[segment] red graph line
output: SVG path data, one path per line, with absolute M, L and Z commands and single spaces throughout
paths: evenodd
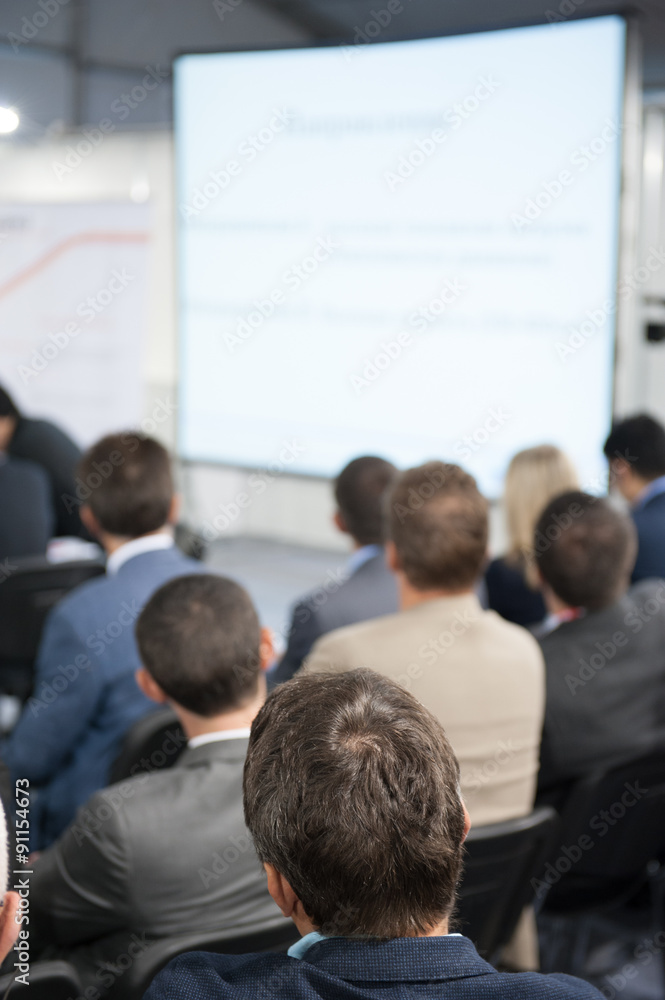
M 4 285 L 0 285 L 0 299 L 14 291 L 22 284 L 49 265 L 61 255 L 78 246 L 91 243 L 146 243 L 150 237 L 147 232 L 130 231 L 126 232 L 93 232 L 75 234 L 61 241 L 30 265 L 8 280 Z

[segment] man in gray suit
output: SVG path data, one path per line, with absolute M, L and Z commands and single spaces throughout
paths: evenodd
M 264 669 L 272 655 L 270 633 L 261 629 L 249 595 L 232 580 L 201 574 L 171 580 L 152 596 L 137 623 L 137 640 L 143 665 L 136 680 L 149 698 L 172 706 L 190 743 L 171 768 L 139 774 L 93 795 L 57 843 L 37 860 L 30 890 L 30 927 L 33 956 L 56 954 L 73 962 L 82 977 L 85 997 L 100 998 L 128 966 L 128 959 L 144 950 L 151 940 L 197 931 L 226 933 L 231 937 L 279 926 L 283 919 L 270 897 L 243 820 L 242 776 L 251 723 L 265 697 Z
M 338 529 L 351 537 L 355 549 L 346 566 L 346 579 L 334 589 L 320 588 L 300 600 L 294 607 L 286 652 L 282 660 L 268 678 L 271 687 L 291 678 L 300 667 L 316 641 L 323 635 L 341 627 L 396 612 L 398 605 L 397 582 L 385 562 L 383 502 L 386 491 L 398 472 L 392 464 L 378 457 L 366 456 L 351 461 L 340 473 L 333 486 L 337 510 L 333 519 Z
M 615 509 L 605 500 L 576 491 L 562 495 L 551 502 L 541 516 L 536 529 L 535 552 L 549 614 L 539 635 L 546 666 L 546 706 L 538 790 L 555 802 L 568 783 L 596 769 L 617 766 L 665 746 L 665 582 L 656 579 L 644 580 L 628 589 L 637 549 L 636 531 L 629 517 Z

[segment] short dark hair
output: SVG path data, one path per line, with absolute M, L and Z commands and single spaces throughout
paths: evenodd
M 338 674 L 299 675 L 273 691 L 253 723 L 244 775 L 244 816 L 260 861 L 271 864 L 290 884 L 313 923 L 325 934 L 386 939 L 426 932 L 451 913 L 460 872 L 464 823 L 457 761 L 440 723 L 402 686 L 370 670 L 360 669 Z
M 618 600 L 626 587 L 635 561 L 637 546 L 635 529 L 629 517 L 615 508 L 606 500 L 578 491 L 569 491 L 551 501 L 541 515 L 535 529 L 534 546 L 536 563 L 544 580 L 556 595 L 570 607 L 582 607 L 591 611 L 600 610 Z
M 19 410 L 10 394 L 0 385 L 0 417 L 11 417 L 15 419 L 19 419 L 21 415 Z
M 488 537 L 488 504 L 478 490 L 475 479 L 456 465 L 432 461 L 421 466 L 410 469 L 400 475 L 389 497 L 389 536 L 393 541 L 404 573 L 411 585 L 420 590 L 438 589 L 461 590 L 472 586 L 480 574 L 486 554 Z
M 167 522 L 174 491 L 170 458 L 165 448 L 155 440 L 135 432 L 126 432 L 106 436 L 96 443 L 83 455 L 78 468 L 79 494 L 85 501 L 103 530 L 113 535 L 135 538 L 158 530 Z
M 137 644 L 144 667 L 170 699 L 196 715 L 210 717 L 241 706 L 257 694 L 260 669 L 260 627 L 257 613 L 247 592 L 233 580 L 209 574 L 195 574 L 171 580 L 155 592 L 140 615 L 136 627 Z
M 657 421 L 647 414 L 640 414 L 614 423 L 604 446 L 604 453 L 609 461 L 619 458 L 627 462 L 637 475 L 647 480 L 651 480 L 665 474 L 665 428 Z
M 363 456 L 353 460 L 342 470 L 335 482 L 334 491 L 336 503 L 348 531 L 355 541 L 361 545 L 382 544 L 385 538 L 384 501 L 385 492 L 397 473 L 395 466 L 380 457 L 372 456 Z

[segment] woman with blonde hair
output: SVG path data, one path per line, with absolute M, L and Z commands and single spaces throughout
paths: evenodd
M 504 490 L 504 507 L 508 537 L 508 551 L 501 557 L 493 560 L 488 567 L 485 577 L 489 607 L 508 620 L 526 626 L 535 624 L 543 619 L 546 613 L 542 597 L 539 591 L 533 552 L 533 536 L 537 520 L 542 511 L 551 500 L 562 493 L 579 487 L 576 471 L 567 456 L 558 448 L 552 445 L 541 445 L 517 453 L 511 460 L 506 476 Z

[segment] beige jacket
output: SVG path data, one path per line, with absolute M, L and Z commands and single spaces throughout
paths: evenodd
M 441 721 L 460 762 L 462 793 L 475 826 L 527 815 L 533 808 L 544 707 L 544 662 L 537 641 L 524 629 L 505 621 L 494 612 L 483 610 L 474 594 L 433 599 L 405 611 L 336 630 L 318 640 L 303 668 L 308 671 L 342 671 L 367 666 L 403 684 Z

